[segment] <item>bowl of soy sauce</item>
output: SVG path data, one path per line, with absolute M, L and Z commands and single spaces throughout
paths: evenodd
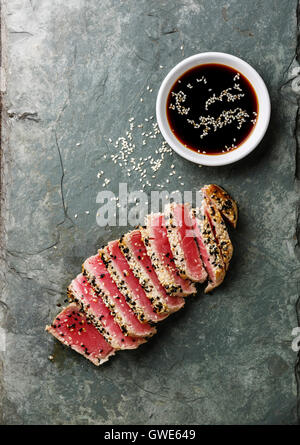
M 162 83 L 158 93 L 156 104 L 156 113 L 158 125 L 163 136 L 172 149 L 184 158 L 199 164 L 211 166 L 219 166 L 233 163 L 246 156 L 259 144 L 265 134 L 269 123 L 271 110 L 270 99 L 266 85 L 260 75 L 248 63 L 237 57 L 229 54 L 217 52 L 208 52 L 194 55 L 183 60 L 170 71 Z

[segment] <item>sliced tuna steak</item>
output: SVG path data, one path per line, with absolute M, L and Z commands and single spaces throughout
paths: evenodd
M 84 356 L 96 365 L 100 365 L 108 360 L 111 355 L 114 355 L 115 351 L 106 341 L 105 339 L 93 324 L 86 317 L 75 303 L 72 303 L 64 309 L 53 321 L 52 325 L 46 326 L 46 330 L 50 333 L 66 346 L 68 346 L 80 354 Z
M 126 300 L 139 320 L 142 322 L 148 321 L 153 322 L 158 322 L 166 318 L 167 314 L 162 314 L 155 312 L 155 308 L 147 297 L 146 294 L 139 281 L 134 275 L 128 263 L 119 246 L 119 240 L 114 240 L 116 241 L 109 242 L 107 246 L 99 252 L 108 270 L 121 293 L 125 296 Z
M 125 336 L 120 327 L 115 320 L 115 319 L 101 297 L 97 294 L 88 281 L 86 277 L 80 274 L 72 281 L 68 289 L 69 298 L 77 303 L 83 310 L 102 334 L 111 346 L 116 349 L 135 349 L 142 343 L 146 342 L 146 340 L 142 338 L 141 339 L 128 336 Z
M 150 256 L 153 266 L 161 283 L 164 287 L 167 293 L 171 295 L 182 296 L 186 296 L 195 293 L 196 289 L 193 283 L 188 280 L 183 279 L 180 275 L 176 267 L 170 245 L 168 238 L 163 214 L 151 214 L 146 217 L 146 226 L 140 228 L 143 241 L 146 247 L 148 255 Z
M 168 295 L 159 280 L 155 270 L 152 265 L 150 257 L 148 256 L 146 248 L 142 240 L 140 230 L 135 230 L 124 235 L 120 240 L 119 246 L 127 260 L 133 273 L 138 279 L 146 294 L 152 303 L 154 307 L 158 308 L 160 312 L 172 313 L 183 307 L 185 300 L 181 297 L 173 297 Z
M 237 221 L 238 217 L 238 210 L 236 202 L 232 199 L 230 195 L 221 187 L 214 184 L 206 185 L 200 190 L 203 192 L 204 196 L 208 198 L 212 203 L 220 212 L 233 227 L 236 228 Z
M 191 217 L 197 243 L 199 247 L 200 254 L 208 274 L 208 284 L 205 289 L 205 293 L 209 292 L 222 283 L 224 279 L 226 271 L 219 247 L 214 237 L 213 230 L 204 210 L 203 208 L 193 209 L 191 211 Z
M 224 221 L 221 214 L 217 208 L 206 198 L 205 198 L 203 202 L 204 209 L 212 227 L 215 238 L 218 245 L 220 249 L 225 266 L 228 271 L 229 264 L 233 254 L 233 246 L 231 241 Z
M 190 214 L 190 204 L 181 204 L 173 202 L 165 207 L 165 220 L 169 242 L 176 265 L 182 277 L 197 282 L 204 282 L 207 277 L 207 273 L 203 265 L 195 239 Z
M 110 310 L 116 321 L 119 325 L 123 333 L 135 337 L 149 337 L 156 333 L 156 329 L 147 323 L 141 323 L 136 316 L 128 304 L 123 294 L 118 289 L 115 283 L 112 279 L 103 262 L 98 254 L 87 259 L 83 265 L 83 275 L 87 276 L 91 284 L 101 297 L 106 305 Z

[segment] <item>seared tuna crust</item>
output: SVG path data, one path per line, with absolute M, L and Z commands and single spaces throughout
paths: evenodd
M 121 328 L 99 294 L 91 286 L 86 277 L 80 274 L 72 281 L 68 289 L 68 295 L 70 300 L 75 302 L 86 314 L 88 319 L 92 321 L 99 331 L 110 345 L 116 349 L 134 349 L 146 341 L 144 338 L 131 337 L 123 333 Z
M 88 258 L 83 265 L 83 273 L 88 279 L 92 286 L 103 300 L 105 304 L 110 310 L 111 315 L 113 315 L 116 321 L 125 335 L 129 335 L 135 337 L 149 337 L 156 333 L 155 327 L 148 325 L 150 324 L 140 322 L 128 304 L 126 297 L 119 291 L 115 283 L 108 272 L 99 254 L 89 258 Z
M 217 208 L 212 204 L 206 197 L 203 202 L 204 210 L 207 216 L 212 227 L 214 233 L 215 239 L 220 249 L 225 266 L 228 271 L 230 261 L 232 257 L 233 253 L 233 246 L 228 233 L 225 222 L 221 214 Z
M 201 256 L 208 274 L 208 283 L 205 289 L 205 293 L 209 292 L 220 285 L 224 279 L 226 271 L 221 252 L 214 236 L 212 227 L 202 206 L 200 209 L 194 209 L 191 211 L 191 215 L 194 222 L 194 229 Z
M 203 192 L 204 196 L 208 198 L 212 203 L 220 212 L 225 219 L 235 228 L 236 228 L 238 216 L 238 210 L 236 202 L 232 199 L 230 195 L 221 187 L 214 184 L 206 185 L 200 190 Z
M 119 290 L 124 296 L 128 304 L 141 323 L 148 322 L 155 322 L 162 321 L 169 314 L 162 314 L 156 313 L 155 308 L 147 297 L 145 292 L 138 280 L 134 275 L 125 257 L 122 253 L 119 247 L 119 240 L 117 240 L 109 243 L 101 252 L 102 258 L 111 276 L 115 282 Z
M 164 214 L 165 214 L 165 218 L 168 238 L 176 266 L 181 276 L 195 282 L 204 282 L 207 277 L 207 273 L 203 265 L 202 260 L 197 245 L 190 215 L 190 205 L 186 204 L 180 204 L 175 202 L 166 206 Z
M 140 230 L 137 229 L 122 236 L 120 240 L 119 245 L 131 268 L 133 273 L 138 279 L 146 294 L 158 312 L 159 313 L 172 313 L 180 309 L 184 304 L 184 299 L 180 297 L 170 297 L 166 292 L 159 280 L 150 258 L 147 253 L 147 251 L 142 239 Z
M 140 228 L 143 241 L 160 281 L 169 295 L 186 296 L 196 292 L 196 288 L 192 282 L 181 277 L 179 272 L 177 269 L 168 238 L 163 214 L 149 214 L 146 219 L 146 226 Z

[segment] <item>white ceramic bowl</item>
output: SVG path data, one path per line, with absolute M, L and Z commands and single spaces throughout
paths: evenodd
M 271 110 L 270 99 L 266 86 L 260 75 L 247 63 L 238 57 L 229 54 L 217 52 L 207 52 L 194 55 L 183 60 L 170 71 L 162 83 L 158 93 L 156 104 L 156 113 L 158 125 L 163 136 L 173 150 L 183 157 L 193 162 L 204 165 L 213 166 L 219 166 L 229 164 L 238 161 L 250 153 L 261 141 L 267 129 L 269 123 Z M 216 155 L 201 154 L 185 147 L 174 135 L 170 128 L 167 117 L 166 110 L 167 99 L 170 91 L 176 80 L 187 71 L 196 66 L 211 63 L 215 63 L 229 66 L 236 70 L 245 76 L 251 84 L 256 93 L 258 102 L 258 115 L 256 124 L 247 139 L 237 148 L 232 151 Z

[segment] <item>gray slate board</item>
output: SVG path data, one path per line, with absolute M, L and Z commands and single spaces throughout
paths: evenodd
M 6 80 L 2 79 L 3 100 L 2 127 L 1 252 L 0 350 L 0 424 L 294 424 L 299 422 L 299 399 L 297 353 L 292 350 L 292 329 L 299 325 L 298 289 L 299 277 L 299 251 L 297 245 L 297 228 L 299 199 L 298 64 L 298 3 L 293 0 L 226 0 L 100 1 L 94 0 L 2 0 L 2 59 Z M 130 176 L 109 158 L 117 151 L 110 142 L 126 135 L 131 117 L 138 123 L 155 114 L 155 99 L 160 84 L 167 72 L 183 58 L 204 51 L 224 51 L 240 56 L 254 66 L 266 81 L 272 100 L 272 118 L 266 137 L 253 154 L 237 164 L 220 168 L 197 167 L 174 154 L 166 153 L 164 162 L 154 179 L 147 175 L 151 185 L 144 188 L 148 193 L 162 183 L 166 189 L 196 190 L 206 183 L 216 183 L 224 186 L 238 202 L 240 211 L 238 229 L 232 235 L 235 253 L 230 270 L 223 285 L 211 295 L 200 293 L 189 301 L 184 309 L 164 322 L 155 338 L 135 351 L 121 352 L 104 366 L 97 368 L 46 334 L 43 329 L 59 311 L 57 304 L 63 304 L 67 285 L 80 270 L 83 260 L 96 252 L 97 247 L 122 234 L 126 227 L 102 228 L 96 224 L 97 197 L 105 177 L 112 180 L 106 188 L 117 192 L 119 182 L 127 182 L 130 191 L 140 187 L 139 176 Z M 149 139 L 143 147 L 141 131 L 135 126 L 136 157 L 150 155 L 161 145 L 163 138 Z M 166 182 L 172 162 L 177 173 Z M 96 176 L 100 170 L 105 171 L 102 178 Z M 177 180 L 180 173 L 184 186 Z

